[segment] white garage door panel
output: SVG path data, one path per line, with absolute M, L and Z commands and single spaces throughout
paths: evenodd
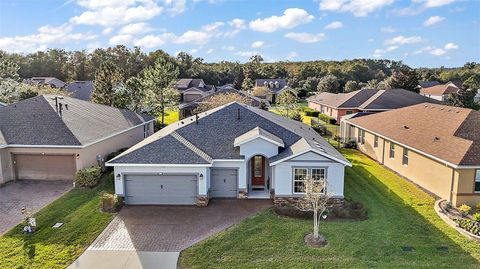
M 45 155 L 23 154 L 15 154 L 13 157 L 16 175 L 16 179 L 47 180 L 73 180 L 75 173 L 75 160 L 73 155 Z
M 197 191 L 197 175 L 125 175 L 125 199 L 127 204 L 173 204 L 186 205 L 195 204 Z
M 210 192 L 212 197 L 217 198 L 236 198 L 237 194 L 237 169 L 223 168 L 212 168 L 211 175 L 211 181 Z

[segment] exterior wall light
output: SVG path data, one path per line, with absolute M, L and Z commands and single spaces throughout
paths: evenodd
M 200 173 L 199 178 L 200 181 L 202 181 L 204 177 L 202 173 Z

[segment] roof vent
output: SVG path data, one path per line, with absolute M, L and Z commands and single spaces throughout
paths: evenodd
M 405 129 L 409 129 L 409 126 L 405 125 L 402 127 Z
M 435 136 L 434 138 L 434 142 L 437 141 L 441 140 L 440 139 L 440 138 Z
M 237 120 L 241 119 L 240 118 L 240 108 L 237 108 Z
M 197 125 L 198 123 L 199 117 L 197 112 L 195 115 L 195 121 Z

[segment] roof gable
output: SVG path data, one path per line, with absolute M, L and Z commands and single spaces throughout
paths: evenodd
M 236 147 L 249 142 L 255 139 L 259 138 L 267 141 L 276 145 L 280 147 L 284 147 L 284 144 L 282 139 L 275 135 L 270 133 L 271 132 L 266 131 L 259 127 L 255 127 L 255 128 L 235 138 L 234 142 L 234 146 Z

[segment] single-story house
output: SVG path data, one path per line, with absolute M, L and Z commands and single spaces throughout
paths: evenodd
M 66 83 L 54 77 L 33 77 L 26 80 L 27 83 L 42 85 L 48 85 L 55 88 L 61 88 L 65 87 Z
M 120 149 L 132 146 L 153 133 L 153 117 L 69 97 L 60 97 L 52 95 L 42 95 L 22 101 L 0 108 L 0 184 L 11 180 L 20 179 L 43 180 L 73 180 L 75 172 L 80 169 L 96 165 L 103 165 L 105 156 Z
M 181 95 L 180 102 L 187 103 L 193 101 L 209 94 L 216 90 L 215 86 L 211 85 L 206 85 L 202 79 L 198 79 L 184 78 L 185 79 L 180 79 L 175 83 L 174 88 L 178 90 Z
M 253 87 L 264 87 L 270 90 L 270 94 L 264 97 L 271 103 L 276 103 L 278 95 L 286 91 L 290 91 L 292 94 L 297 95 L 296 91 L 295 91 L 290 87 L 287 84 L 286 80 L 284 79 L 256 79 L 255 82 L 255 86 Z
M 412 106 L 384 112 L 356 117 L 344 118 L 341 125 L 341 136 L 344 142 L 355 140 L 359 150 L 388 168 L 401 175 L 430 192 L 449 201 L 456 206 L 463 204 L 473 206 L 480 201 L 480 112 L 474 110 L 429 103 L 425 103 Z
M 206 205 L 210 198 L 257 198 L 284 200 L 302 195 L 304 179 L 309 176 L 319 179 L 328 178 L 327 190 L 337 199 L 344 200 L 344 169 L 351 164 L 336 150 L 308 125 L 281 116 L 258 108 L 233 102 L 169 125 L 110 161 L 105 165 L 114 167 L 115 187 L 115 194 L 125 197 L 126 204 L 145 204 Z
M 187 103 L 183 103 L 179 105 L 179 118 L 182 119 L 192 116 L 195 112 L 195 109 L 201 104 L 205 102 L 211 102 L 210 98 L 220 94 L 231 93 L 235 93 L 241 96 L 251 100 L 251 104 L 252 106 L 264 109 L 269 107 L 270 103 L 266 100 L 261 98 L 256 97 L 244 91 L 236 90 L 233 86 L 223 85 L 225 86 L 218 87 L 216 91 L 202 97 L 191 102 Z
M 453 93 L 457 93 L 459 89 L 455 84 L 451 83 L 448 83 L 450 84 L 431 86 L 433 87 L 424 88 L 420 89 L 420 94 L 427 97 L 443 102 L 447 101 L 451 96 Z
M 440 82 L 436 81 L 421 81 L 418 86 L 420 89 L 423 88 L 427 88 L 432 87 L 438 85 L 440 85 Z
M 94 86 L 93 81 L 75 81 L 67 84 L 65 88 L 68 92 L 72 93 L 72 97 L 83 100 L 88 101 L 90 101 L 94 88 Z
M 417 104 L 426 102 L 435 103 L 441 103 L 413 92 L 402 89 L 379 90 L 373 89 L 364 89 L 346 93 L 336 93 L 322 92 L 308 98 L 307 99 L 309 107 L 335 119 L 338 124 L 343 116 L 359 112 L 378 112 L 396 109 Z

